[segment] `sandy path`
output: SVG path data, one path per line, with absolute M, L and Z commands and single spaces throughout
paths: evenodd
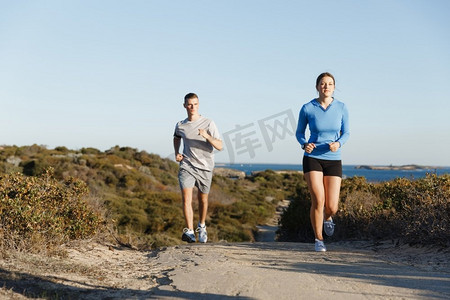
M 29 298 L 48 299 L 52 298 L 69 299 L 255 299 L 322 299 L 330 297 L 334 299 L 450 299 L 449 253 L 426 253 L 422 250 L 408 251 L 400 248 L 393 251 L 385 249 L 379 253 L 369 249 L 361 249 L 365 243 L 328 244 L 328 253 L 317 253 L 313 251 L 313 244 L 295 243 L 272 243 L 206 244 L 182 245 L 155 252 L 142 252 L 126 249 L 118 249 L 98 244 L 89 244 L 70 249 L 68 257 L 61 259 L 26 256 L 0 260 L 0 281 L 3 287 L 0 291 L 0 298 L 21 299 Z M 354 250 L 355 244 L 360 250 Z
M 288 200 L 283 200 L 278 203 L 275 214 L 274 215 L 271 219 L 269 219 L 265 225 L 261 225 L 257 226 L 258 232 L 256 236 L 256 241 L 259 242 L 274 242 L 276 239 L 276 232 L 278 229 L 278 224 L 282 214 L 284 210 L 288 208 L 290 201 Z
M 54 258 L 18 253 L 0 261 L 0 299 L 196 299 L 338 299 L 450 299 L 450 249 L 445 252 L 432 249 L 395 246 L 391 242 L 375 245 L 365 242 L 327 243 L 327 253 L 315 253 L 313 244 L 274 242 L 278 220 L 282 211 L 289 203 L 281 201 L 276 214 L 265 226 L 259 226 L 258 243 L 227 243 L 189 244 L 166 248 L 160 251 L 144 252 L 91 242 L 80 243 L 67 248 L 67 258 Z
M 450 273 L 428 270 L 415 266 L 391 261 L 387 262 L 370 250 L 351 250 L 348 245 L 329 245 L 329 251 L 325 253 L 312 252 L 313 244 L 291 243 L 249 243 L 247 244 L 218 244 L 180 246 L 160 253 L 158 258 L 174 268 L 167 273 L 168 284 L 160 286 L 153 291 L 160 297 L 187 299 L 224 299 L 229 298 L 252 299 L 322 299 L 330 297 L 334 299 L 412 299 L 450 299 Z
M 274 242 L 277 225 L 281 211 L 290 203 L 281 201 L 276 214 L 265 226 L 259 226 L 258 243 L 227 243 L 189 244 L 166 248 L 160 251 L 144 252 L 91 242 L 82 242 L 67 248 L 67 258 L 54 258 L 18 253 L 0 260 L 0 299 L 196 299 L 341 299 L 450 299 L 450 249 L 445 252 L 432 249 L 395 246 L 391 242 L 375 245 L 365 242 L 327 243 L 328 253 L 315 253 L 313 244 Z

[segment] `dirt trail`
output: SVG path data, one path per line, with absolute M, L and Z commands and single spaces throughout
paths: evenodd
M 258 242 L 275 242 L 276 238 L 276 232 L 278 228 L 278 223 L 284 210 L 289 206 L 290 202 L 290 200 L 283 200 L 278 203 L 275 214 L 274 214 L 273 218 L 269 219 L 267 223 L 264 225 L 257 226 L 258 230 L 258 235 L 257 233 L 256 240 Z
M 313 251 L 313 244 L 273 242 L 278 216 L 275 216 L 267 231 L 260 235 L 260 240 L 267 240 L 271 242 L 186 244 L 150 252 L 139 251 L 91 242 L 80 243 L 67 248 L 67 258 L 54 258 L 17 253 L 0 260 L 0 299 L 235 299 L 386 299 L 450 299 L 450 252 L 404 246 L 395 246 L 391 242 L 375 246 L 367 242 L 327 243 L 328 252 L 318 253 Z
M 17 253 L 8 258 L 0 259 L 0 299 L 237 299 L 394 299 L 450 299 L 450 250 L 440 251 L 433 249 L 396 246 L 391 242 L 375 245 L 365 242 L 327 243 L 328 252 L 315 253 L 313 244 L 274 242 L 279 216 L 289 201 L 281 201 L 277 213 L 265 226 L 260 226 L 259 243 L 217 243 L 180 245 L 151 252 L 144 252 L 91 242 L 80 243 L 67 248 L 68 257 L 64 258 L 53 258 Z
M 143 252 L 127 249 L 119 249 L 99 244 L 88 244 L 69 249 L 68 257 L 59 259 L 25 255 L 0 260 L 0 299 L 7 299 L 136 299 L 303 299 L 322 299 L 330 297 L 334 299 L 450 299 L 450 264 L 449 253 L 406 247 L 395 248 L 391 245 L 380 246 L 374 251 L 372 246 L 366 243 L 329 243 L 327 253 L 312 252 L 313 244 L 295 243 L 253 243 L 217 243 L 182 245 L 168 248 L 155 252 Z
M 430 299 L 450 298 L 450 274 L 393 261 L 387 261 L 371 250 L 356 250 L 350 245 L 330 244 L 328 253 L 317 253 L 312 251 L 312 244 L 292 243 L 243 243 L 241 244 L 213 244 L 176 247 L 158 254 L 159 259 L 172 267 L 167 273 L 167 284 L 154 289 L 155 295 L 167 297 L 197 299 L 201 298 L 212 299 L 240 298 L 245 299 L 322 299 L 331 297 L 335 299 L 403 299 L 407 298 Z

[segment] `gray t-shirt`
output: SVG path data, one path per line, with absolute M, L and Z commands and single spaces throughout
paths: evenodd
M 195 121 L 189 121 L 186 117 L 186 119 L 177 123 L 175 128 L 174 137 L 182 138 L 184 147 L 183 152 L 184 160 L 188 161 L 194 167 L 205 170 L 212 171 L 214 167 L 214 147 L 199 134 L 199 129 L 205 129 L 209 135 L 216 139 L 220 139 L 219 131 L 213 121 L 202 116 Z

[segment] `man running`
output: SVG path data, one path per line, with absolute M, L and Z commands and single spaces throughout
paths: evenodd
M 177 123 L 175 128 L 173 144 L 174 144 L 175 158 L 180 164 L 178 177 L 182 194 L 183 206 L 183 210 L 187 228 L 183 229 L 182 240 L 191 243 L 196 242 L 194 227 L 192 202 L 194 185 L 198 188 L 199 215 L 199 220 L 196 231 L 198 235 L 199 242 L 203 243 L 207 243 L 206 219 L 208 204 L 208 196 L 211 184 L 214 165 L 214 149 L 222 150 L 223 144 L 216 126 L 213 121 L 198 114 L 199 102 L 198 95 L 190 93 L 185 96 L 183 105 L 187 112 L 187 118 Z M 183 139 L 183 153 L 178 153 Z

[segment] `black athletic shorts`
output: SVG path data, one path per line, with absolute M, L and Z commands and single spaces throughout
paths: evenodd
M 337 176 L 342 178 L 342 160 L 325 160 L 304 156 L 303 159 L 303 173 L 307 173 L 311 171 L 318 171 L 323 172 L 323 176 Z

